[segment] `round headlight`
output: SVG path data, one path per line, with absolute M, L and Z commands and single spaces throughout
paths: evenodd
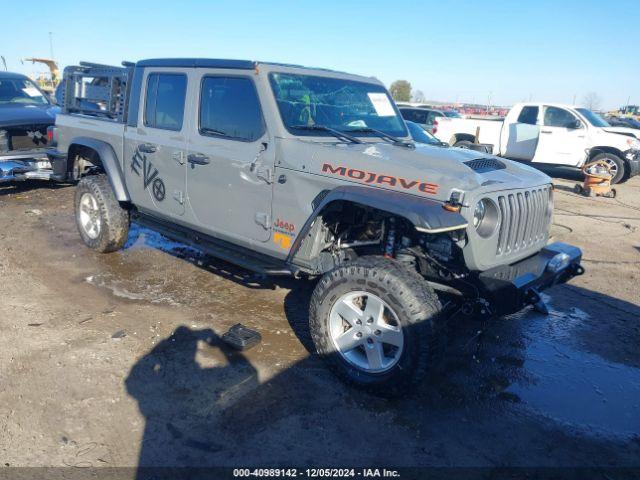
M 481 223 L 484 218 L 486 211 L 485 200 L 482 200 L 477 203 L 474 211 L 473 222 L 474 227 L 477 228 Z
M 473 218 L 473 224 L 478 234 L 484 238 L 488 238 L 494 234 L 499 222 L 499 215 L 497 205 L 491 200 L 486 198 L 479 201 L 475 206 Z

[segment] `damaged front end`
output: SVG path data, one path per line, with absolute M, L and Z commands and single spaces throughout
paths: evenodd
M 51 163 L 46 153 L 46 149 L 50 144 L 48 125 L 30 125 L 22 126 L 0 127 L 0 183 L 33 179 L 44 180 L 50 180 L 53 173 Z

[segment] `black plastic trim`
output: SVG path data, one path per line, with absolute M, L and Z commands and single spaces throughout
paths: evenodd
M 119 159 L 112 147 L 108 143 L 88 137 L 76 137 L 70 143 L 70 147 L 73 145 L 81 145 L 92 149 L 97 152 L 102 166 L 106 173 L 109 181 L 112 187 L 117 200 L 122 202 L 126 202 L 130 201 L 130 197 L 124 181 L 124 176 Z M 67 169 L 74 160 L 68 158 L 67 163 Z
M 214 68 L 235 69 L 250 70 L 255 68 L 255 62 L 246 60 L 222 59 L 188 58 L 163 58 L 159 59 L 149 59 L 138 61 L 135 67 L 171 67 L 194 68 Z

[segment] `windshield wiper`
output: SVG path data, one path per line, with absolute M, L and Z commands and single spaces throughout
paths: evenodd
M 349 132 L 368 133 L 373 133 L 380 137 L 391 141 L 394 145 L 399 146 L 410 148 L 415 148 L 415 143 L 408 141 L 404 141 L 392 135 L 380 130 L 375 129 L 368 127 L 360 127 L 358 128 L 353 128 L 348 130 Z
M 331 134 L 337 138 L 341 139 L 345 139 L 350 142 L 359 144 L 364 142 L 344 132 L 319 124 L 315 124 L 313 125 L 293 125 L 288 128 L 303 130 L 316 131 L 323 131 Z

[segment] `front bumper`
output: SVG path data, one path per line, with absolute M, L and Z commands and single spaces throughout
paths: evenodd
M 554 285 L 566 282 L 575 276 L 583 274 L 585 269 L 580 265 L 582 253 L 579 248 L 559 242 L 555 242 L 546 246 L 537 254 L 514 264 L 496 267 L 478 274 L 477 278 L 482 297 L 489 301 L 492 313 L 500 316 L 517 312 L 527 305 L 535 303 L 540 300 L 539 292 Z
M 634 176 L 640 174 L 640 151 L 636 150 L 627 150 L 624 154 L 625 158 L 628 162 L 629 168 L 629 177 Z

